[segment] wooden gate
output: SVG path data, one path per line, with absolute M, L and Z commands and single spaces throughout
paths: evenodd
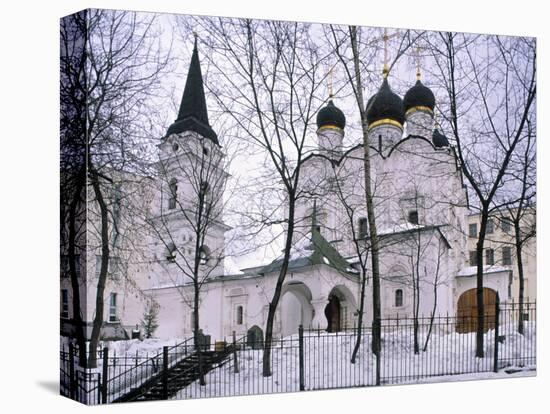
M 476 289 L 474 288 L 463 293 L 459 298 L 457 308 L 457 317 L 456 332 L 461 333 L 475 332 L 477 329 L 477 298 Z M 495 327 L 495 308 L 497 293 L 493 289 L 487 288 L 483 288 L 483 299 L 485 319 L 484 322 L 484 332 Z

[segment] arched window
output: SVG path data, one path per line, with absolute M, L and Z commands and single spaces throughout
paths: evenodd
M 178 190 L 177 184 L 177 180 L 174 178 L 172 178 L 169 183 L 169 188 L 170 196 L 168 206 L 169 209 L 174 209 L 176 208 L 177 194 L 177 188 Z
M 176 261 L 176 246 L 173 244 L 175 243 L 170 243 L 167 245 L 166 254 L 166 260 L 172 263 Z
M 359 219 L 359 222 L 358 227 L 359 225 L 358 233 L 358 237 L 359 239 L 363 239 L 367 238 L 368 234 L 368 222 L 367 218 L 363 217 Z
M 199 192 L 200 190 L 199 197 L 207 204 L 210 200 L 210 187 L 207 181 L 202 181 L 201 180 Z
M 210 249 L 206 246 L 204 245 L 200 247 L 199 254 L 199 261 L 201 265 L 206 265 L 208 262 L 210 258 Z
M 238 305 L 236 309 L 236 324 L 238 325 L 242 325 L 243 323 L 243 306 Z
M 397 289 L 395 292 L 395 307 L 402 307 L 403 305 L 403 290 L 401 289 Z

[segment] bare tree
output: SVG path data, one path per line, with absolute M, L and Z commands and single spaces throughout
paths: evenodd
M 536 55 L 535 40 L 527 38 L 509 38 L 439 32 L 428 38 L 429 47 L 435 63 L 432 75 L 436 77 L 443 88 L 446 98 L 440 105 L 442 116 L 452 132 L 452 143 L 456 145 L 456 151 L 460 167 L 477 202 L 481 218 L 476 249 L 477 264 L 476 281 L 477 312 L 476 357 L 484 357 L 484 344 L 485 312 L 483 300 L 483 254 L 489 217 L 500 205 L 499 194 L 506 186 L 505 177 L 518 145 L 526 136 L 527 121 L 533 112 L 536 95 Z
M 263 226 L 268 227 L 275 223 L 285 225 L 283 260 L 268 309 L 266 324 L 263 359 L 263 376 L 271 376 L 271 351 L 274 320 L 287 272 L 296 222 L 295 209 L 298 198 L 302 164 L 306 153 L 306 137 L 317 108 L 316 92 L 322 80 L 319 74 L 322 60 L 309 34 L 310 27 L 306 24 L 244 19 L 225 19 L 199 18 L 192 22 L 197 30 L 205 31 L 208 39 L 205 43 L 210 52 L 206 54 L 211 71 L 221 80 L 222 86 L 215 91 L 218 103 L 232 118 L 242 133 L 241 137 L 258 149 L 265 161 L 263 166 L 271 175 L 263 174 L 257 182 L 258 193 L 271 190 L 271 198 L 282 200 L 271 217 L 280 217 L 284 211 L 284 219 L 268 219 Z
M 160 205 L 159 214 L 154 216 L 149 220 L 151 228 L 156 239 L 160 240 L 165 254 L 159 259 L 166 268 L 164 273 L 169 278 L 168 282 L 173 285 L 192 310 L 194 343 L 199 360 L 200 384 L 205 385 L 201 354 L 202 340 L 200 321 L 200 312 L 201 292 L 204 285 L 213 274 L 223 275 L 223 262 L 225 255 L 223 233 L 229 229 L 223 222 L 224 193 L 227 179 L 225 155 L 217 144 L 207 138 L 194 134 L 171 144 L 178 147 L 177 155 L 159 161 Z M 192 287 L 192 298 L 189 302 L 186 292 L 190 283 Z
M 78 141 L 80 151 L 85 160 L 78 182 L 84 185 L 85 202 L 88 209 L 86 232 L 89 250 L 97 247 L 101 253 L 101 261 L 97 278 L 93 324 L 90 341 L 90 353 L 88 365 L 92 367 L 96 365 L 96 351 L 104 319 L 104 294 L 109 268 L 109 262 L 123 235 L 116 221 L 118 203 L 115 199 L 116 187 L 128 176 L 133 184 L 146 174 L 149 141 L 152 135 L 149 127 L 155 114 L 153 107 L 145 104 L 160 91 L 160 76 L 169 64 L 168 54 L 162 52 L 154 15 L 143 15 L 139 18 L 136 13 L 91 9 L 62 19 L 61 54 L 69 57 L 62 59 L 62 94 L 64 101 L 79 100 L 82 105 L 73 116 L 83 124 Z M 79 27 L 78 36 L 71 32 L 70 27 Z M 94 240 L 99 240 L 99 246 L 93 246 Z M 74 309 L 74 314 L 78 316 L 78 309 Z M 88 304 L 80 303 L 81 307 Z
M 364 186 L 369 233 L 372 280 L 373 331 L 372 340 L 372 349 L 377 359 L 376 384 L 380 384 L 380 375 L 379 364 L 381 340 L 380 322 L 381 314 L 380 289 L 380 255 L 379 239 L 377 233 L 375 204 L 372 186 L 371 171 L 371 145 L 369 135 L 365 101 L 363 95 L 364 87 L 362 61 L 360 53 L 361 30 L 355 26 L 350 26 L 347 33 L 342 33 L 331 25 L 331 30 L 334 50 L 343 68 L 347 78 L 352 88 L 359 112 L 361 121 L 361 126 L 363 138 Z M 389 71 L 393 65 L 411 44 L 407 34 L 402 39 L 398 52 L 389 68 L 384 69 Z M 348 41 L 351 48 L 351 58 L 347 57 L 345 52 Z M 370 42 L 371 48 L 374 43 Z
M 530 119 L 527 122 L 527 140 L 523 144 L 523 149 L 522 154 L 518 154 L 514 162 L 515 166 L 511 168 L 511 173 L 520 189 L 519 198 L 512 203 L 506 205 L 506 210 L 510 218 L 514 231 L 514 244 L 516 255 L 516 263 L 518 274 L 519 284 L 518 301 L 519 299 L 518 320 L 518 333 L 524 334 L 524 313 L 525 289 L 524 258 L 524 246 L 536 236 L 536 155 L 535 150 L 536 136 L 535 127 Z

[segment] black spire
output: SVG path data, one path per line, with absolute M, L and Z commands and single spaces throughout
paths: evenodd
M 186 131 L 194 131 L 205 137 L 210 139 L 219 145 L 217 135 L 210 126 L 209 122 L 205 96 L 204 92 L 203 81 L 197 47 L 197 38 L 195 37 L 194 48 L 183 94 L 177 119 L 174 122 L 168 129 L 166 136 L 175 133 L 180 133 Z

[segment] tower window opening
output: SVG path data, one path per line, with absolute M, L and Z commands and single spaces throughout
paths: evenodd
M 408 222 L 412 224 L 418 225 L 419 224 L 419 220 L 418 211 L 416 210 L 412 210 L 408 212 Z
M 242 325 L 243 323 L 243 306 L 238 305 L 236 311 L 236 324 L 238 325 Z
M 169 186 L 169 190 L 170 196 L 168 206 L 169 209 L 175 209 L 176 207 L 177 195 L 177 191 L 178 187 L 177 184 L 177 180 L 173 177 L 170 181 Z
M 403 290 L 401 289 L 397 289 L 395 292 L 395 307 L 402 307 L 403 305 Z

